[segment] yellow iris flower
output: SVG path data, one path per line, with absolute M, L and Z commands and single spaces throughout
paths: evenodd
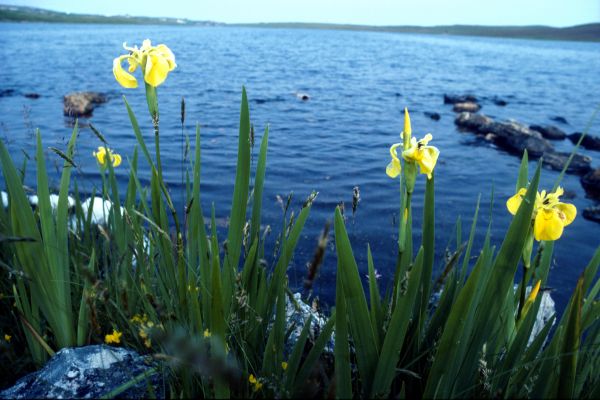
M 534 225 L 534 236 L 537 241 L 554 241 L 561 237 L 564 227 L 570 224 L 576 217 L 577 211 L 575 205 L 560 202 L 558 198 L 564 194 L 564 190 L 560 187 L 555 192 L 547 194 L 545 190 L 536 194 L 536 199 L 534 205 L 533 217 Z M 518 193 L 508 199 L 506 204 L 510 213 L 514 215 L 518 209 L 526 192 L 526 188 L 521 188 Z
M 122 335 L 122 333 L 118 331 L 113 329 L 113 332 L 114 333 L 105 335 L 105 343 L 108 344 L 118 344 L 120 343 L 120 339 Z
M 121 163 L 122 159 L 120 155 L 115 153 L 110 149 L 103 146 L 99 146 L 97 152 L 93 152 L 93 156 L 97 159 L 98 163 L 103 167 L 107 167 L 107 159 L 110 159 L 113 167 L 118 167 Z
M 410 142 L 410 147 L 402 152 L 402 156 L 406 161 L 415 162 L 419 165 L 421 174 L 426 174 L 429 180 L 431 179 L 431 175 L 436 164 L 439 155 L 439 151 L 436 147 L 427 145 L 433 138 L 431 134 L 427 134 L 423 139 L 417 141 L 417 139 L 413 137 Z
M 126 88 L 136 88 L 138 85 L 137 79 L 131 74 L 139 67 L 141 67 L 145 82 L 154 87 L 158 86 L 164 82 L 169 72 L 176 68 L 175 57 L 171 50 L 165 44 L 160 44 L 152 47 L 150 39 L 145 39 L 140 49 L 136 46 L 132 47 L 128 47 L 125 42 L 123 45 L 124 49 L 129 51 L 129 54 L 120 56 L 114 59 L 113 64 L 113 72 L 117 82 Z M 127 73 L 123 68 L 122 65 L 123 60 L 127 60 L 129 65 Z
M 420 167 L 420 172 L 427 175 L 429 180 L 439 156 L 439 151 L 436 147 L 427 145 L 433 138 L 431 134 L 427 134 L 423 139 L 419 140 L 411 136 L 412 132 L 410 117 L 407 109 L 405 109 L 404 125 L 404 129 L 401 136 L 405 141 L 401 143 L 395 143 L 390 148 L 390 154 L 393 160 L 386 166 L 386 172 L 389 177 L 394 178 L 400 174 L 401 170 L 401 166 L 397 151 L 398 147 L 403 146 L 402 156 L 406 161 L 417 163 Z

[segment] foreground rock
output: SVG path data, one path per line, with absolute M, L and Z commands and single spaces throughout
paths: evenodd
M 587 156 L 575 153 L 566 171 L 568 173 L 572 174 L 583 175 L 591 171 L 591 158 Z M 568 160 L 570 153 L 560 152 L 547 152 L 543 154 L 543 165 L 550 167 L 550 168 L 561 172 Z
M 74 92 L 76 93 L 71 93 L 64 96 L 63 101 L 64 105 L 63 110 L 65 116 L 82 117 L 87 117 L 91 115 L 95 107 L 99 104 L 105 103 L 108 99 L 104 94 L 96 92 Z
M 591 171 L 584 175 L 581 179 L 581 183 L 587 194 L 591 197 L 600 199 L 600 167 L 597 170 Z
M 453 111 L 458 113 L 463 112 L 469 112 L 473 113 L 479 111 L 481 107 L 477 103 L 473 102 L 462 102 L 458 103 L 455 103 L 453 107 Z
M 540 132 L 543 137 L 550 140 L 564 140 L 567 136 L 565 132 L 553 126 L 549 125 L 530 125 L 530 129 Z
M 600 137 L 594 136 L 588 134 L 584 136 L 584 137 L 581 143 L 581 146 L 587 149 L 592 150 L 600 151 Z M 575 144 L 581 139 L 582 133 L 576 132 L 567 136 Z
M 589 220 L 600 223 L 600 206 L 593 206 L 585 209 L 584 209 L 583 213 L 583 217 Z
M 295 293 L 292 298 L 286 297 L 286 332 L 291 332 L 285 345 L 290 353 L 298 340 L 300 336 L 305 324 L 309 317 L 312 317 L 309 338 L 312 341 L 318 336 L 323 329 L 327 321 L 325 317 L 303 301 L 300 293 Z M 325 353 L 333 353 L 334 339 L 332 333 L 332 338 L 330 338 L 324 350 Z
M 59 398 L 99 398 L 105 395 L 144 372 L 151 373 L 151 367 L 150 360 L 130 350 L 102 345 L 94 345 L 83 347 L 62 349 L 40 370 L 23 377 L 12 387 L 0 392 L 0 399 Z M 151 395 L 164 399 L 164 394 L 160 380 L 160 374 L 156 373 L 123 391 L 118 397 L 123 398 L 145 398 Z M 150 383 L 153 393 L 148 392 Z
M 472 102 L 476 103 L 478 100 L 475 96 L 471 94 L 459 95 L 452 95 L 444 94 L 444 104 L 454 104 L 459 103 Z

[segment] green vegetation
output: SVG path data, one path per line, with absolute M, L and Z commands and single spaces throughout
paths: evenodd
M 398 158 L 393 171 L 399 185 L 399 237 L 394 278 L 386 288 L 379 287 L 370 248 L 359 250 L 367 252 L 369 280 L 365 291 L 340 208 L 333 210 L 337 259 L 336 296 L 329 318 L 319 333 L 310 331 L 310 316 L 295 345 L 288 342 L 291 328 L 286 320 L 286 302 L 290 295 L 286 272 L 317 194 L 311 193 L 298 211 L 285 206 L 273 264 L 266 262 L 264 230 L 261 226 L 262 190 L 265 181 L 269 131 L 265 129 L 254 167 L 254 139 L 246 90 L 242 89 L 236 176 L 226 241 L 217 233 L 215 206 L 208 215 L 201 207 L 201 128 L 196 127 L 192 159 L 185 158 L 185 210 L 182 214 L 174 208 L 169 189 L 162 178 L 157 87 L 149 85 L 145 68 L 154 68 L 173 54 L 149 43 L 138 51 L 142 67 L 156 151 L 152 156 L 134 110 L 123 100 L 139 145 L 128 160 L 129 180 L 125 193 L 120 193 L 114 171 L 121 159 L 107 147 L 111 140 L 93 128 L 104 150 L 96 154 L 100 170 L 102 199 L 110 202 L 99 224 L 92 223 L 95 211 L 81 202 L 76 181 L 71 179 L 78 129 L 76 124 L 67 148 L 59 154 L 64 161 L 57 206 L 51 205 L 42 135 L 37 133 L 36 163 L 38 207 L 30 207 L 22 184 L 26 166 L 16 168 L 4 143 L 0 142 L 0 163 L 9 195 L 8 209 L 0 208 L 0 261 L 1 319 L 5 364 L 40 366 L 60 348 L 105 342 L 133 348 L 156 359 L 156 370 L 165 377 L 168 397 L 368 397 L 448 398 L 453 397 L 559 397 L 597 398 L 600 394 L 600 279 L 600 247 L 581 275 L 563 316 L 554 316 L 529 343 L 542 298 L 535 289 L 527 296 L 525 286 L 547 283 L 554 245 L 552 241 L 530 242 L 536 213 L 544 212 L 536 200 L 541 171 L 540 163 L 531 177 L 526 153 L 518 173 L 516 189 L 526 188 L 515 216 L 498 250 L 491 241 L 489 228 L 480 253 L 473 251 L 473 237 L 478 225 L 479 206 L 477 202 L 468 238 L 463 238 L 460 220 L 456 224 L 455 248 L 437 279 L 432 279 L 435 250 L 435 167 L 417 153 L 426 148 L 410 139 L 410 123 L 405 124 L 402 169 Z M 412 196 L 416 174 L 417 163 L 429 165 L 422 216 L 413 215 Z M 152 173 L 149 186 L 143 186 L 137 176 L 140 149 Z M 512 289 L 519 266 L 523 271 L 518 290 Z M 422 236 L 413 235 L 413 223 L 422 223 Z M 441 295 L 433 305 L 429 301 L 439 287 Z M 325 350 L 330 339 L 334 339 L 333 355 Z M 68 192 L 74 193 L 74 209 L 69 208 Z M 115 397 L 127 384 L 106 394 Z M 186 109 L 182 104 L 181 122 L 183 130 Z M 166 63 L 161 72 L 165 78 L 169 70 Z

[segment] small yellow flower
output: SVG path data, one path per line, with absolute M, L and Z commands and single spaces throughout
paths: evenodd
M 263 384 L 252 374 L 251 373 L 249 377 L 249 381 L 253 386 L 253 390 L 256 391 L 260 390 L 262 388 Z
M 118 167 L 121 163 L 122 159 L 120 155 L 115 153 L 110 149 L 103 146 L 99 146 L 97 152 L 93 152 L 93 156 L 96 158 L 98 163 L 103 167 L 107 167 L 107 157 L 111 162 L 114 167 Z
M 288 363 L 284 361 L 284 362 L 281 363 L 281 366 L 284 371 L 287 370 L 288 364 Z
M 211 336 L 211 331 L 210 333 L 209 329 L 205 329 L 203 333 L 203 337 L 206 338 L 210 338 Z
M 128 47 L 125 42 L 123 45 L 124 49 L 129 51 L 129 54 L 120 56 L 114 59 L 113 64 L 113 73 L 117 82 L 126 88 L 136 88 L 138 85 L 136 78 L 131 74 L 139 67 L 141 67 L 145 82 L 154 87 L 158 86 L 164 82 L 169 72 L 176 68 L 175 57 L 171 50 L 165 44 L 160 44 L 152 47 L 150 39 L 145 39 L 140 49 L 136 46 L 132 47 Z M 123 68 L 122 65 L 123 60 L 127 60 L 129 65 L 127 73 Z
M 4 337 L 5 341 L 9 343 L 10 343 L 10 342 L 12 338 L 12 336 L 8 334 L 5 334 Z
M 537 193 L 532 217 L 534 226 L 534 236 L 537 241 L 553 241 L 559 239 L 563 232 L 564 227 L 570 224 L 576 217 L 577 211 L 575 205 L 560 202 L 558 198 L 564 194 L 564 191 L 560 186 L 554 193 L 548 193 L 544 190 Z M 526 188 L 520 188 L 518 193 L 508 199 L 506 204 L 508 209 L 511 214 L 515 215 L 519 207 L 526 192 Z
M 114 329 L 113 328 L 113 332 L 114 333 L 105 335 L 105 343 L 108 344 L 118 344 L 120 343 L 120 339 L 122 335 L 122 333 Z
M 431 175 L 436 164 L 439 155 L 439 151 L 436 147 L 427 145 L 433 138 L 431 134 L 427 134 L 423 139 L 417 141 L 415 137 L 411 138 L 410 147 L 402 152 L 402 157 L 409 162 L 415 162 L 419 165 L 421 174 L 426 174 L 429 180 L 431 179 Z
M 538 280 L 534 287 L 532 289 L 529 295 L 524 304 L 522 311 L 522 317 L 524 317 L 527 313 L 535 301 L 539 292 L 541 284 L 541 280 Z

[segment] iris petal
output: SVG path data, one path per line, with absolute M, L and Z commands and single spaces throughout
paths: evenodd
M 555 208 L 558 212 L 561 219 L 564 225 L 565 226 L 569 225 L 575 219 L 577 212 L 576 208 L 573 204 L 561 203 L 559 202 Z
M 395 159 L 394 159 L 387 165 L 386 170 L 386 174 L 391 178 L 395 178 L 400 174 L 401 170 L 401 166 L 399 160 Z
M 518 193 L 513 196 L 509 198 L 506 204 L 507 208 L 511 214 L 515 215 L 517 212 L 520 205 L 522 201 L 522 199 L 526 192 L 526 188 L 522 188 L 520 189 L 519 189 Z
M 113 73 L 117 82 L 126 88 L 136 88 L 138 85 L 136 78 L 124 70 L 121 64 L 122 60 L 127 58 L 128 59 L 131 57 L 127 55 L 116 57 L 113 62 Z
M 556 210 L 550 210 L 540 209 L 535 217 L 534 226 L 534 236 L 537 241 L 550 241 L 557 240 L 563 234 L 564 225 Z
M 168 75 L 169 69 L 169 64 L 166 59 L 158 54 L 154 53 L 147 54 L 147 59 L 145 71 L 145 81 L 150 85 L 156 87 L 163 83 Z

